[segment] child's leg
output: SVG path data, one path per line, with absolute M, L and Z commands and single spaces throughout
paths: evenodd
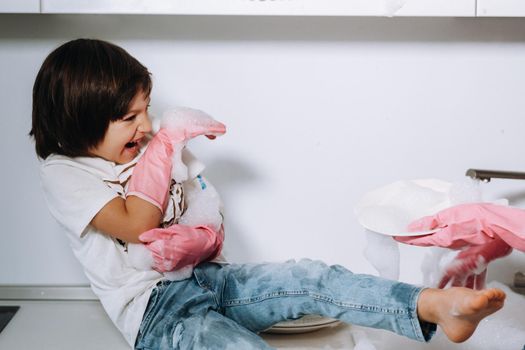
M 148 349 L 177 350 L 193 349 L 197 350 L 224 349 L 268 350 L 272 349 L 264 340 L 241 325 L 217 312 L 216 308 L 217 304 L 215 296 L 196 282 L 194 278 L 180 281 L 162 281 L 152 292 L 139 332 L 135 346 L 137 350 Z
M 420 295 L 424 296 L 423 301 L 433 300 L 433 306 L 450 308 L 452 301 L 462 300 L 473 295 L 459 295 L 437 298 L 435 294 L 419 287 L 366 275 L 356 275 L 340 266 L 327 266 L 320 262 L 303 260 L 297 263 L 291 262 L 280 264 L 232 265 L 221 268 L 207 265 L 196 270 L 196 275 L 201 284 L 215 291 L 220 310 L 227 316 L 253 331 L 261 331 L 280 321 L 298 318 L 307 314 L 317 314 L 342 320 L 348 323 L 389 330 L 416 340 L 429 340 L 435 329 L 435 324 L 424 322 L 451 323 L 441 314 L 441 319 L 424 313 L 424 317 L 418 317 L 418 306 L 426 312 L 432 309 L 427 305 L 419 305 Z M 487 312 L 488 308 L 481 308 L 481 314 L 476 310 L 471 327 L 470 335 L 481 318 L 494 311 Z M 224 282 L 216 286 L 209 283 L 216 278 L 223 278 Z M 461 336 L 455 335 L 452 340 L 460 340 Z M 449 297 L 453 299 L 446 304 L 445 300 Z
M 271 264 L 259 264 L 229 265 L 221 267 L 206 264 L 198 266 L 194 272 L 200 284 L 216 292 L 220 311 L 245 327 L 256 332 L 269 328 L 275 323 L 289 319 L 296 319 L 304 315 L 315 314 L 339 319 L 347 323 L 389 330 L 416 340 L 423 341 L 430 338 L 436 325 L 425 324 L 425 330 L 420 325 L 416 311 L 418 297 L 422 289 L 418 287 L 367 275 L 354 274 L 341 266 L 328 266 L 322 262 L 308 260 Z M 223 279 L 222 283 L 214 286 L 214 280 L 219 281 Z
M 273 350 L 265 341 L 256 334 L 243 327 L 231 319 L 226 317 L 219 313 L 210 310 L 206 313 L 193 315 L 178 324 L 174 336 L 178 339 L 175 349 L 196 349 L 207 350 L 211 349 L 252 350 Z

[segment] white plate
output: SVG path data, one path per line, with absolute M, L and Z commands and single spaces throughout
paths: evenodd
M 315 315 L 307 315 L 295 320 L 279 322 L 270 328 L 264 331 L 264 333 L 290 334 L 294 334 L 305 333 L 315 331 L 324 328 L 334 326 L 342 322 L 335 319 Z
M 415 220 L 425 216 L 432 215 L 442 210 L 451 206 L 450 195 L 451 183 L 436 179 L 420 179 L 418 180 L 408 180 L 395 182 L 367 193 L 362 198 L 355 209 L 358 221 L 362 226 L 371 231 L 390 236 L 410 236 L 425 235 L 435 232 L 437 230 L 417 232 L 407 232 L 407 226 Z

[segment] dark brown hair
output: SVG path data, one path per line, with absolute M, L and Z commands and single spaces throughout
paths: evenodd
M 152 86 L 150 74 L 144 66 L 123 49 L 113 44 L 104 41 L 91 39 L 78 39 L 63 44 L 48 55 L 38 73 L 33 88 L 32 125 L 30 136 L 34 137 L 37 156 L 44 159 L 53 153 L 72 157 L 81 156 L 88 156 L 89 149 L 95 147 L 102 141 L 111 121 L 118 120 L 125 115 L 134 96 L 141 91 L 149 96 Z

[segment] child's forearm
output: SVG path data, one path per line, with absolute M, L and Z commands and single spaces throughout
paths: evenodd
M 130 196 L 125 199 L 119 197 L 115 198 L 106 204 L 96 215 L 91 221 L 91 225 L 97 229 L 111 236 L 130 243 L 140 243 L 139 235 L 147 231 L 158 227 L 161 219 L 161 212 L 156 206 L 136 196 Z

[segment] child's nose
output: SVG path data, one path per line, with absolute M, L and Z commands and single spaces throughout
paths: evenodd
M 139 131 L 143 133 L 148 133 L 152 131 L 152 123 L 149 117 L 147 116 L 145 116 L 138 128 Z

